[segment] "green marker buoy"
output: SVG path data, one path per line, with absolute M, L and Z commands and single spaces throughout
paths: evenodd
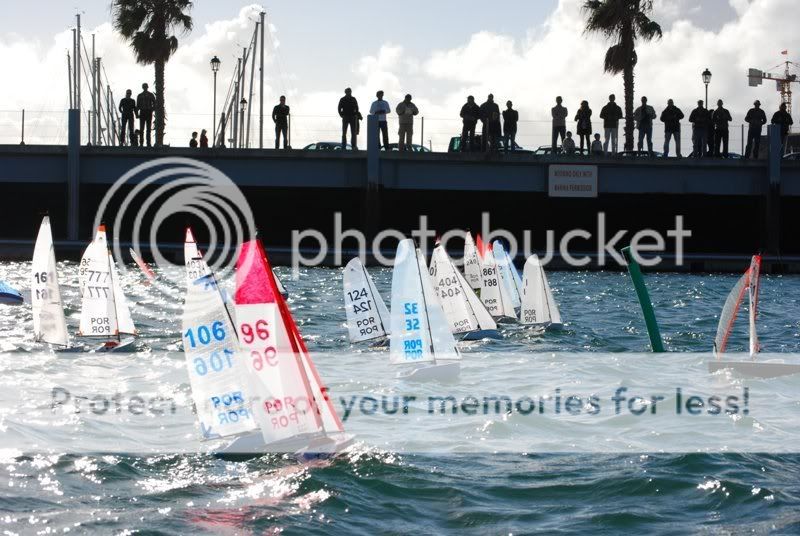
M 625 247 L 621 251 L 627 263 L 628 270 L 636 292 L 643 314 L 651 344 L 652 351 L 658 353 L 665 352 L 660 332 L 651 301 L 639 265 L 633 257 L 629 247 Z

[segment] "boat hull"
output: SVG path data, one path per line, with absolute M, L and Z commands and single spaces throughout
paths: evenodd
M 345 433 L 321 434 L 306 434 L 273 443 L 265 443 L 261 432 L 257 431 L 238 437 L 226 445 L 214 451 L 214 455 L 227 458 L 245 458 L 264 455 L 269 453 L 280 454 L 290 453 L 299 460 L 304 461 L 315 459 L 325 459 L 335 456 L 354 442 L 354 435 Z
M 476 341 L 486 339 L 493 339 L 500 340 L 503 338 L 499 331 L 495 329 L 489 329 L 487 330 L 478 330 L 465 333 L 461 336 L 461 340 L 466 341 Z
M 451 381 L 456 379 L 460 374 L 460 361 L 453 361 L 451 362 L 439 362 L 425 366 L 419 366 L 402 371 L 397 374 L 398 379 L 421 382 L 428 381 Z

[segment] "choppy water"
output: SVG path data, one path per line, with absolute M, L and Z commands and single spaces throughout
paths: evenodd
M 0 528 L 12 534 L 95 533 L 201 534 L 206 533 L 366 534 L 683 533 L 800 533 L 800 455 L 789 453 L 654 453 L 637 451 L 636 442 L 627 449 L 590 448 L 578 437 L 567 437 L 578 453 L 562 448 L 516 449 L 502 439 L 519 427 L 545 431 L 556 437 L 560 432 L 551 421 L 520 422 L 490 415 L 480 428 L 458 422 L 432 423 L 424 419 L 398 419 L 393 434 L 410 439 L 405 447 L 380 437 L 380 428 L 366 425 L 358 443 L 345 457 L 304 467 L 278 455 L 231 463 L 200 452 L 199 433 L 190 412 L 188 376 L 179 351 L 182 288 L 174 284 L 167 296 L 142 285 L 136 273 L 125 275 L 127 293 L 140 336 L 134 354 L 43 355 L 32 341 L 30 308 L 0 306 Z M 511 327 L 505 329 L 506 339 L 465 349 L 464 371 L 452 390 L 498 392 L 524 388 L 534 393 L 576 383 L 578 376 L 617 385 L 622 369 L 628 377 L 643 382 L 649 369 L 668 385 L 693 376 L 708 378 L 701 361 L 687 354 L 710 350 L 719 310 L 736 276 L 657 274 L 647 277 L 668 350 L 683 353 L 626 361 L 626 352 L 647 351 L 647 337 L 626 274 L 565 272 L 549 275 L 567 324 L 564 332 L 537 334 Z M 393 393 L 402 391 L 381 352 L 353 349 L 346 340 L 339 270 L 315 269 L 304 272 L 298 281 L 285 280 L 292 309 L 321 374 L 333 392 Z M 85 394 L 136 393 L 173 399 L 180 409 L 175 419 L 126 415 L 99 419 L 87 412 L 54 414 L 41 395 L 57 384 Z M 762 283 L 760 334 L 765 351 L 788 354 L 800 350 L 800 277 L 765 276 Z M 795 378 L 748 382 L 752 390 L 780 392 L 786 410 L 774 417 L 791 424 L 800 415 Z M 70 263 L 61 266 L 63 292 L 71 327 L 78 325 L 77 269 Z M 28 264 L 0 263 L 0 277 L 20 289 L 27 288 Z M 751 432 L 772 425 L 754 417 L 723 421 Z M 474 452 L 469 446 L 485 440 L 499 440 L 500 452 Z M 722 389 L 741 389 L 743 382 L 727 377 L 707 380 Z M 390 272 L 374 272 L 378 288 L 389 297 Z M 748 341 L 742 328 L 732 340 L 732 350 L 744 350 Z

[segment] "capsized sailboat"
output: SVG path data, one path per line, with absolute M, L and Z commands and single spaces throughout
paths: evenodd
M 19 305 L 23 303 L 24 299 L 21 293 L 4 281 L 0 281 L 0 304 L 9 305 Z
M 209 271 L 190 284 L 186 293 L 182 323 L 182 338 L 194 403 L 204 439 L 216 439 L 236 436 L 252 432 L 258 429 L 250 407 L 251 399 L 245 385 L 245 367 L 242 362 L 247 357 L 239 352 L 237 335 L 214 274 L 206 267 L 198 266 L 205 261 L 199 259 L 193 259 L 195 265 L 203 271 Z
M 563 324 L 559 308 L 554 298 L 544 270 L 537 255 L 533 254 L 527 259 L 523 270 L 522 297 L 520 320 L 522 324 L 545 327 L 552 329 L 560 329 Z
M 107 244 L 105 225 L 100 225 L 97 229 L 94 240 L 89 244 L 82 257 L 79 269 L 79 284 L 81 296 L 81 312 L 78 336 L 103 341 L 97 351 L 119 350 L 132 344 L 137 333 L 120 282 L 119 275 Z
M 49 217 L 45 216 L 41 223 L 35 244 L 32 262 L 31 281 L 31 301 L 32 305 L 34 338 L 36 342 L 42 342 L 65 348 L 69 345 L 69 338 L 59 284 L 52 234 Z
M 761 265 L 762 259 L 760 255 L 754 255 L 751 260 L 751 264 L 747 270 L 739 279 L 727 297 L 721 313 L 713 348 L 716 360 L 709 362 L 709 372 L 714 372 L 725 369 L 730 369 L 749 377 L 767 378 L 800 373 L 800 365 L 773 361 L 766 361 L 756 362 L 756 356 L 761 352 L 756 326 L 758 311 Z M 723 360 L 721 356 L 727 352 L 729 339 L 733 331 L 737 316 L 746 296 L 748 303 L 749 352 L 750 361 L 737 361 Z
M 223 454 L 274 452 L 291 452 L 300 457 L 335 454 L 352 442 L 352 436 L 345 433 L 342 423 L 333 406 L 284 299 L 279 292 L 275 278 L 259 239 L 243 243 L 236 264 L 236 290 L 235 299 L 237 330 L 244 363 L 247 388 L 252 400 L 252 415 L 261 432 L 239 437 L 219 452 Z
M 511 297 L 508 292 L 508 289 L 501 278 L 498 268 L 491 246 L 488 246 L 485 250 L 482 262 L 482 288 L 480 297 L 484 305 L 492 317 L 498 322 L 515 322 L 518 318 Z
M 435 294 L 432 283 L 427 271 L 425 260 L 410 238 L 399 242 L 395 258 L 392 281 L 390 355 L 390 364 L 405 366 L 397 377 L 416 381 L 433 380 L 450 380 L 459 376 L 461 356 L 441 306 Z
M 358 342 L 384 340 L 390 331 L 389 324 L 390 315 L 383 299 L 377 290 L 373 280 L 358 257 L 348 262 L 343 271 L 343 288 L 349 338 L 354 343 Z
M 437 243 L 432 255 L 429 270 L 435 294 L 438 298 L 452 333 L 464 340 L 478 340 L 486 338 L 501 339 L 495 322 L 481 301 L 455 266 L 442 245 Z

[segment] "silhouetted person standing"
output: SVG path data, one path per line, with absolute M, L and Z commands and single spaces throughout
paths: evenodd
M 154 94 L 148 91 L 148 84 L 144 83 L 142 86 L 143 91 L 137 96 L 136 104 L 136 108 L 138 112 L 140 131 L 140 135 L 139 146 L 144 146 L 145 137 L 146 139 L 147 147 L 151 147 L 151 132 L 153 115 L 156 103 L 156 99 Z
M 712 112 L 711 120 L 714 131 L 714 141 L 713 155 L 718 157 L 721 156 L 725 158 L 729 158 L 729 124 L 732 120 L 732 116 L 728 110 L 724 108 L 721 98 L 717 103 L 717 108 Z
M 711 124 L 711 119 L 709 111 L 705 108 L 703 100 L 699 100 L 697 108 L 693 109 L 688 120 L 693 124 L 693 133 L 692 137 L 693 145 L 693 157 L 699 158 L 705 155 L 707 144 L 708 131 Z
M 647 139 L 648 152 L 652 155 L 653 151 L 652 137 L 653 127 L 653 122 L 656 118 L 656 114 L 654 108 L 647 104 L 648 100 L 647 97 L 641 97 L 641 106 L 636 109 L 634 113 L 634 119 L 637 125 L 639 131 L 638 140 L 638 150 L 642 152 L 645 138 Z
M 358 120 L 359 110 L 357 101 L 352 95 L 351 88 L 346 88 L 344 96 L 340 99 L 338 107 L 338 112 L 342 120 L 342 150 L 346 150 L 347 138 L 347 129 L 350 128 L 352 149 L 357 151 L 357 140 Z
M 208 148 L 208 143 L 209 141 L 207 136 L 207 132 L 206 128 L 201 130 L 200 139 L 200 148 Z
M 592 126 L 591 122 L 592 110 L 589 108 L 588 101 L 585 100 L 581 102 L 580 107 L 575 116 L 576 125 L 576 129 L 579 139 L 579 144 L 581 151 L 583 155 L 584 141 L 586 142 L 586 147 L 587 155 L 590 151 L 591 147 Z
M 600 118 L 603 119 L 605 135 L 604 152 L 608 154 L 609 142 L 611 141 L 612 153 L 616 155 L 618 148 L 618 138 L 619 122 L 623 115 L 622 109 L 615 103 L 615 94 L 609 95 L 609 102 L 601 109 Z
M 761 137 L 762 128 L 767 122 L 766 114 L 760 107 L 761 104 L 759 100 L 754 101 L 754 107 L 749 110 L 745 118 L 745 122 L 749 124 L 747 139 L 747 144 L 744 157 L 748 159 L 751 155 L 758 160 Z
M 460 113 L 463 124 L 461 138 L 461 151 L 473 151 L 476 125 L 481 113 L 480 108 L 475 101 L 473 96 L 469 95 L 466 102 L 462 107 Z
M 279 103 L 273 108 L 272 115 L 272 119 L 275 125 L 275 149 L 279 149 L 280 145 L 280 137 L 283 136 L 283 148 L 286 149 L 288 145 L 287 141 L 288 125 L 288 119 L 290 112 L 290 107 L 286 104 L 286 100 L 285 96 L 280 96 Z
M 506 102 L 508 108 L 502 112 L 503 122 L 503 129 L 505 149 L 506 152 L 515 150 L 517 129 L 519 116 L 518 112 L 512 108 L 513 104 L 510 100 Z
M 782 153 L 784 153 L 786 149 L 786 143 L 791 125 L 794 124 L 790 114 L 788 113 L 786 104 L 782 103 L 779 108 L 779 109 L 773 116 L 771 122 L 774 125 L 780 125 L 780 130 Z
M 388 125 L 386 116 L 391 113 L 391 108 L 388 102 L 383 99 L 384 92 L 381 90 L 376 93 L 377 100 L 372 103 L 370 109 L 369 114 L 377 116 L 379 130 L 382 136 L 384 150 L 388 152 L 389 148 Z
M 481 112 L 480 117 L 484 124 L 484 131 L 482 140 L 484 150 L 497 151 L 501 135 L 500 112 L 499 106 L 494 101 L 493 94 L 489 94 L 486 101 L 480 107 Z
M 198 146 L 198 140 L 197 138 L 198 134 L 196 131 L 192 133 L 189 145 L 192 148 L 197 148 Z
M 414 116 L 419 114 L 419 110 L 412 101 L 412 96 L 408 93 L 402 102 L 396 108 L 396 112 L 398 116 L 399 126 L 399 140 L 398 147 L 399 151 L 412 150 L 413 126 Z
M 121 116 L 120 146 L 125 146 L 125 141 L 126 125 L 129 135 L 129 140 L 133 145 L 134 131 L 134 118 L 136 114 L 136 102 L 132 97 L 132 91 L 128 89 L 124 98 L 120 100 L 118 109 Z
M 568 115 L 567 107 L 562 106 L 563 99 L 559 95 L 556 99 L 556 106 L 551 109 L 552 123 L 552 154 L 556 154 L 557 151 L 559 138 L 560 138 L 563 144 L 566 134 L 566 119 Z
M 664 123 L 665 131 L 665 138 L 663 155 L 666 159 L 669 155 L 670 140 L 674 138 L 676 151 L 676 157 L 682 158 L 681 149 L 681 130 L 680 121 L 684 118 L 684 114 L 679 108 L 675 106 L 673 100 L 669 98 L 667 106 L 662 112 L 660 119 Z

